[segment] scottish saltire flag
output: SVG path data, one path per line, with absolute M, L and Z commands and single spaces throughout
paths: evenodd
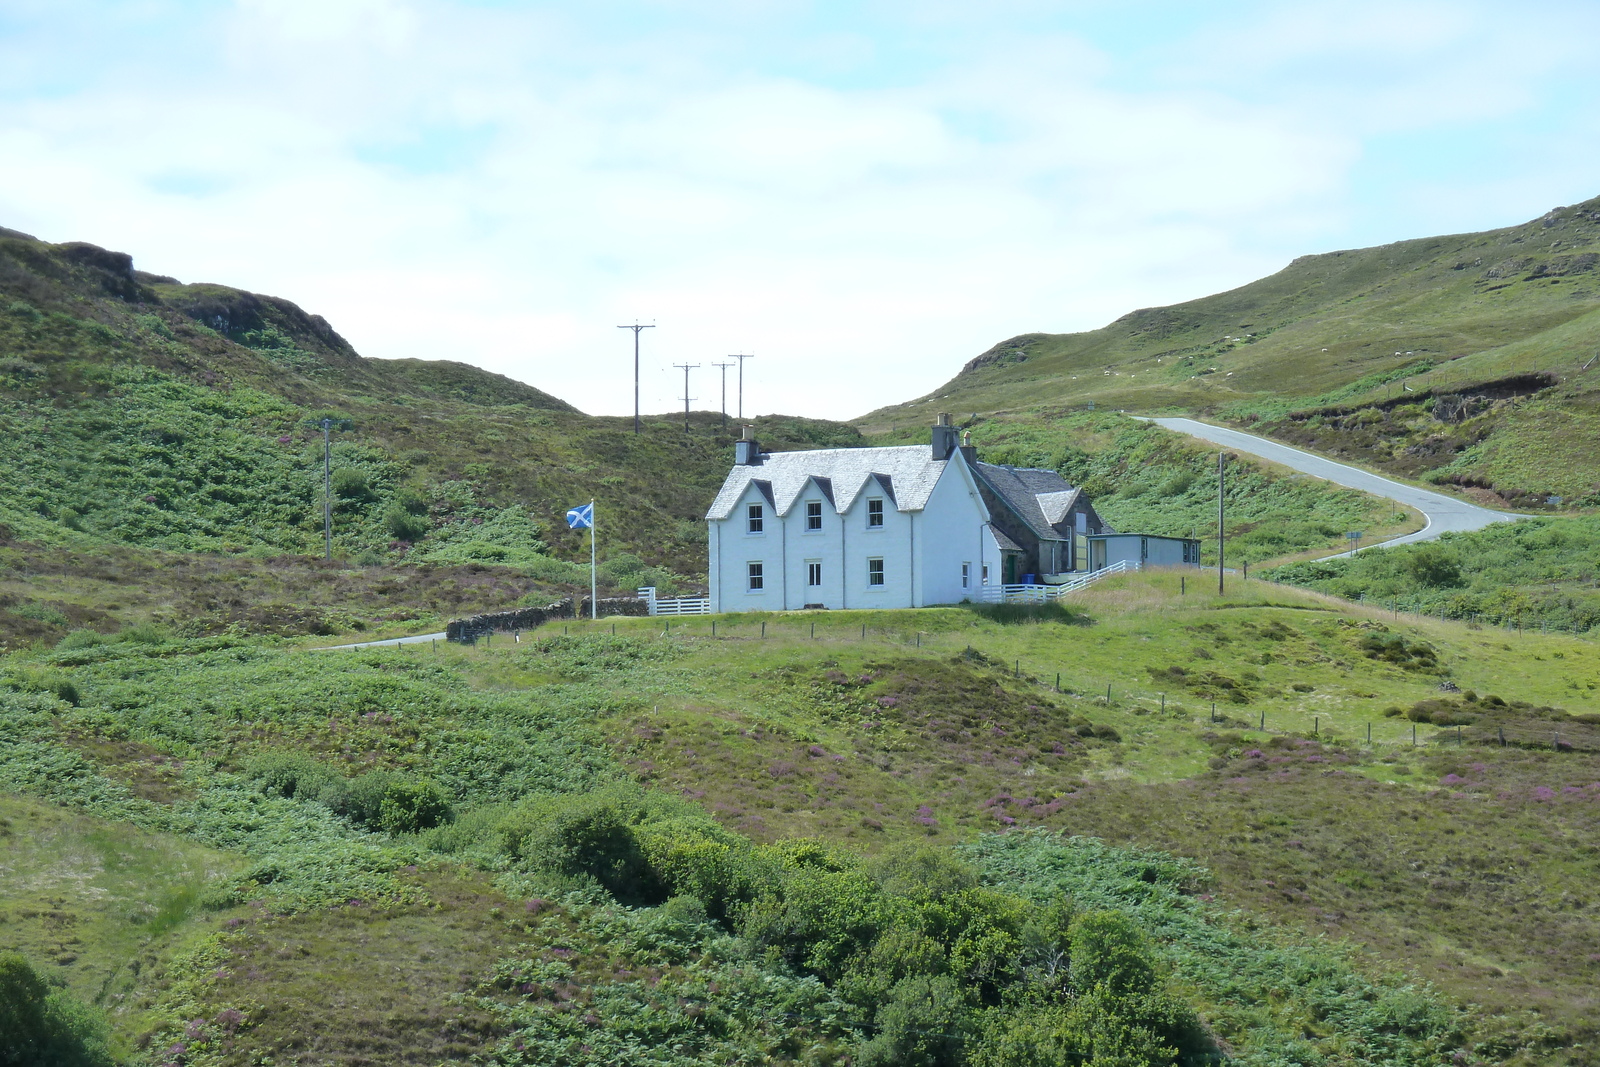
M 567 511 L 566 518 L 571 529 L 592 528 L 594 524 L 593 515 L 593 501 L 591 503 L 575 507 Z

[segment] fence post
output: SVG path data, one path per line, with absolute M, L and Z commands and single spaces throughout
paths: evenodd
M 815 637 L 815 624 L 814 620 L 811 624 L 811 638 L 814 639 Z
M 766 621 L 762 621 L 761 626 L 761 636 L 764 640 L 766 625 Z
M 1108 683 L 1106 699 L 1108 706 L 1111 702 L 1112 698 L 1112 686 Z
M 1060 691 L 1060 673 L 1057 671 L 1056 676 L 1054 689 L 1058 694 Z
M 711 625 L 711 634 L 714 638 L 716 634 L 716 623 L 713 618 Z
M 1314 736 L 1320 736 L 1320 717 L 1314 717 Z
M 1264 709 L 1260 714 L 1260 728 L 1264 733 L 1265 729 L 1265 714 Z
M 1161 692 L 1160 697 L 1160 709 L 1162 713 L 1164 713 L 1165 707 L 1165 694 Z M 1059 674 L 1058 676 L 1058 689 L 1059 687 Z
M 1506 741 L 1503 726 L 1498 727 L 1498 734 L 1499 742 L 1502 747 L 1506 747 Z
M 1372 727 L 1370 721 L 1367 725 L 1367 741 L 1370 746 L 1371 740 Z
M 1014 668 L 1014 677 L 1020 678 L 1020 660 L 1016 660 Z
M 1417 743 L 1417 728 L 1414 722 L 1412 728 L 1412 744 L 1414 748 Z
M 861 630 L 861 639 L 864 640 L 866 636 L 866 626 L 867 625 L 863 624 Z

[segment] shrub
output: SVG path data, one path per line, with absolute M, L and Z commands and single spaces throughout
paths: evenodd
M 865 1067 L 958 1067 L 965 1062 L 964 1051 L 973 1020 L 960 988 L 950 977 L 942 976 L 911 976 L 898 983 L 891 992 L 888 1000 L 878 1009 L 874 1021 L 878 1034 L 858 1048 L 856 1063 Z
M 653 880 L 660 883 L 669 894 L 696 898 L 712 918 L 725 919 L 733 905 L 750 900 L 764 879 L 764 865 L 759 863 L 748 839 L 727 830 L 710 818 L 686 816 L 642 825 L 634 833 Z
M 105 637 L 96 631 L 89 629 L 77 629 L 70 632 L 56 644 L 56 649 L 69 650 L 93 647 L 105 644 Z
M 374 495 L 366 473 L 361 470 L 353 468 L 341 468 L 331 473 L 331 487 L 334 495 L 342 501 L 357 503 L 371 502 Z
M 396 500 L 386 509 L 383 520 L 387 531 L 394 539 L 409 542 L 415 542 L 426 536 L 430 529 L 430 523 L 426 515 L 416 515 Z
M 659 904 L 668 896 L 642 848 L 634 827 L 646 814 L 638 798 L 625 791 L 613 789 L 584 795 L 543 798 L 519 806 L 502 827 L 511 853 L 530 869 L 571 877 L 593 879 L 621 902 L 633 904 Z
M 448 797 L 437 784 L 428 779 L 408 777 L 379 769 L 347 781 L 331 792 L 325 789 L 322 796 L 336 812 L 365 828 L 390 833 L 413 833 L 440 825 L 453 817 Z
M 15 952 L 0 953 L 0 1064 L 58 1067 L 108 1067 L 114 1062 L 107 1048 L 107 1032 L 104 1020 L 97 1012 L 79 1002 L 63 989 L 52 989 L 26 958 Z
M 246 763 L 246 772 L 256 781 L 262 793 L 314 801 L 323 798 L 325 793 L 342 785 L 341 776 L 333 769 L 300 752 L 267 752 Z
M 1115 996 L 1142 995 L 1150 992 L 1156 986 L 1157 972 L 1139 930 L 1127 916 L 1113 911 L 1095 911 L 1080 916 L 1073 921 L 1068 934 L 1071 948 L 1070 974 L 1072 985 L 1081 992 L 1103 990 Z

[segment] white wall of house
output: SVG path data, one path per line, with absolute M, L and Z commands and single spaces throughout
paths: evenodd
M 815 603 L 830 609 L 902 608 L 979 599 L 984 565 L 991 567 L 992 581 L 999 582 L 999 550 L 987 525 L 988 515 L 969 470 L 959 459 L 946 465 L 923 510 L 902 512 L 877 480 L 869 480 L 843 513 L 816 482 L 808 483 L 785 514 L 779 516 L 755 483 L 748 486 L 727 518 L 709 522 L 709 592 L 713 612 L 796 610 Z M 762 589 L 750 589 L 749 564 L 761 563 Z M 761 531 L 749 531 L 749 508 L 761 507 Z M 881 501 L 881 526 L 871 524 L 872 501 Z M 810 529 L 811 505 L 818 505 L 819 529 Z M 881 561 L 882 583 L 873 585 L 874 561 Z M 962 564 L 968 564 L 967 585 L 962 585 Z M 851 487 L 833 486 L 837 498 Z M 821 585 L 810 584 L 816 566 Z
M 989 514 L 980 497 L 973 476 L 959 453 L 955 453 L 929 498 L 926 508 L 918 517 L 916 535 L 920 552 L 916 607 L 955 603 L 965 599 L 979 599 L 984 564 L 991 566 L 992 581 L 999 582 L 999 549 L 987 525 Z M 962 585 L 962 564 L 970 564 L 967 586 Z

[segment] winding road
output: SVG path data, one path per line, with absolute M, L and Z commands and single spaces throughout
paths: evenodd
M 1207 424 L 1193 419 L 1172 417 L 1150 417 L 1142 420 L 1155 423 L 1167 429 L 1218 445 L 1224 448 L 1250 454 L 1333 483 L 1396 501 L 1420 511 L 1426 519 L 1426 526 L 1420 531 L 1363 547 L 1357 551 L 1436 539 L 1445 532 L 1478 530 L 1494 523 L 1512 521 L 1524 516 L 1487 509 L 1444 494 L 1419 488 L 1251 434 Z

